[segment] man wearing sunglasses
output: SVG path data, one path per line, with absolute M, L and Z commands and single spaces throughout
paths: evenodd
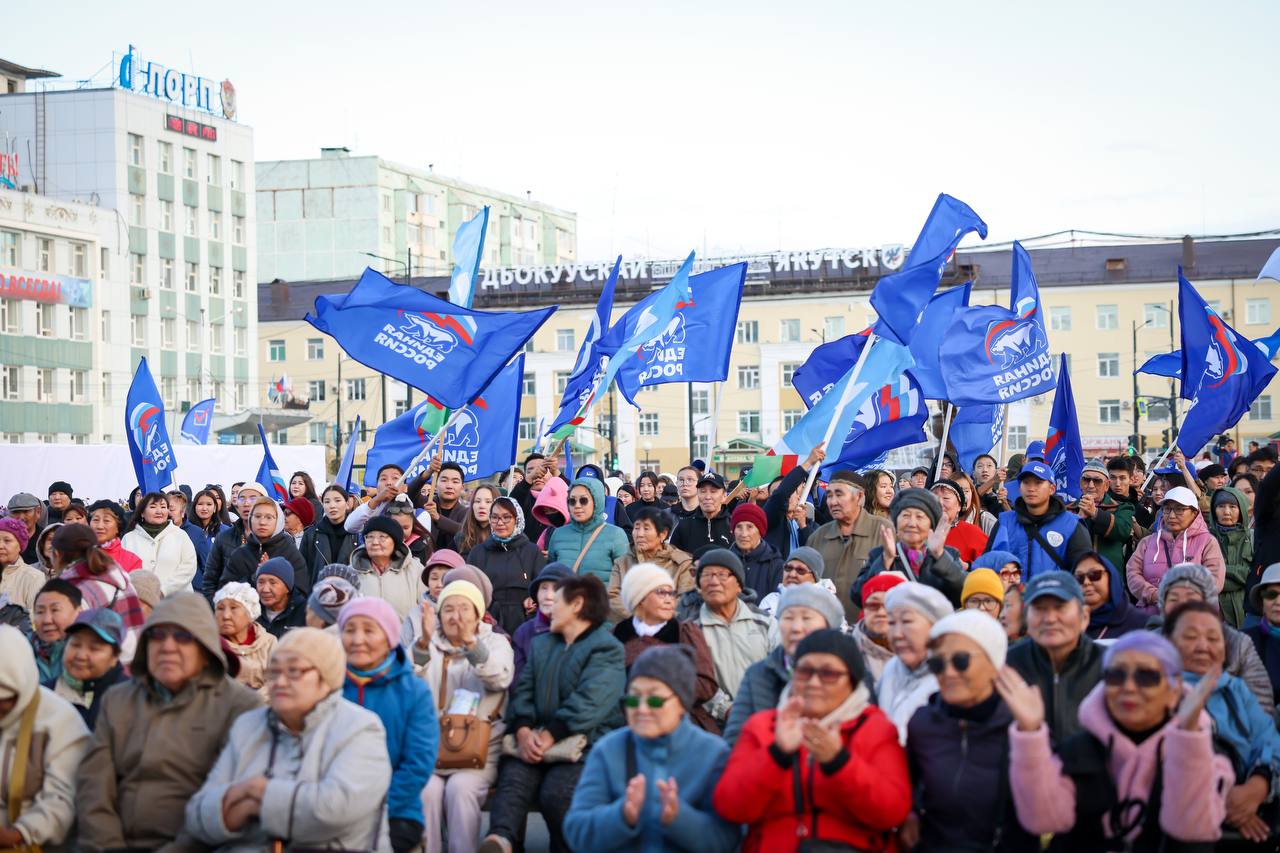
M 1120 502 L 1110 490 L 1111 482 L 1107 469 L 1101 462 L 1095 460 L 1086 463 L 1080 478 L 1080 498 L 1066 507 L 1077 516 L 1090 535 L 1093 550 L 1101 554 L 1114 566 L 1122 566 L 1127 556 L 1125 552 L 1131 541 L 1133 528 L 1134 508 L 1132 504 Z

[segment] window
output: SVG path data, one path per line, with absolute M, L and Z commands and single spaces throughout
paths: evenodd
M 230 188 L 234 190 L 244 190 L 245 176 L 244 164 L 242 161 L 230 160 Z
M 171 410 L 176 409 L 177 397 L 177 385 L 176 378 L 172 377 L 161 377 L 160 387 L 161 397 L 166 409 Z
M 324 402 L 326 398 L 326 384 L 324 380 L 312 380 L 308 382 L 308 399 L 313 402 Z
M 691 411 L 693 415 L 708 415 L 710 412 L 710 392 L 705 389 L 694 389 L 691 394 Z
M 245 271 L 238 270 L 233 272 L 233 298 L 241 299 L 245 297 L 245 291 L 246 275 Z
M 247 353 L 247 329 L 243 327 L 236 327 L 234 333 L 234 339 L 235 355 L 244 357 Z
M 1118 306 L 1114 304 L 1107 305 L 1097 305 L 1095 309 L 1096 325 L 1096 330 L 1113 330 L 1118 329 Z
M 284 340 L 280 339 L 269 340 L 268 360 L 272 362 L 282 362 L 286 360 L 286 345 Z
M 655 412 L 640 412 L 638 420 L 638 431 L 640 436 L 657 436 L 659 433 L 659 415 Z
M 1099 400 L 1098 421 L 1101 424 L 1115 424 L 1120 423 L 1121 417 L 1121 405 L 1119 400 Z
M 362 401 L 366 399 L 365 379 L 348 379 L 346 382 L 346 397 L 348 401 Z
M 41 433 L 38 437 L 40 443 L 49 444 L 57 444 L 57 434 L 51 433 Z
M 173 148 L 171 143 L 165 142 L 158 142 L 158 172 L 171 175 L 173 170 Z
M 184 168 L 183 174 L 185 178 L 193 180 L 197 178 L 198 173 L 197 164 L 197 152 L 193 149 L 183 148 Z
M 782 385 L 785 387 L 791 386 L 793 382 L 794 373 L 802 366 L 798 363 L 785 363 L 781 365 L 781 375 Z
M 198 237 L 198 211 L 196 207 L 184 205 L 185 211 L 185 235 L 191 237 Z
M 211 295 L 220 296 L 222 292 L 222 288 L 221 284 L 222 278 L 222 267 L 210 267 L 209 274 L 209 291 Z
M 757 343 L 759 337 L 758 326 L 758 322 L 753 320 L 739 320 L 736 326 L 736 343 Z
M 1271 323 L 1270 310 L 1270 303 L 1269 298 L 1251 298 L 1246 300 L 1246 325 L 1265 325 Z
M 21 303 L 15 300 L 7 299 L 0 299 L 0 332 L 7 334 L 20 334 L 21 324 Z
M 129 161 L 131 166 L 140 167 L 145 166 L 144 153 L 144 141 L 142 136 L 130 133 L 128 135 Z
M 1025 450 L 1028 444 L 1028 427 L 1024 425 L 1017 426 L 1008 426 L 1008 433 L 1007 442 L 1009 451 L 1015 451 L 1020 452 Z
M 160 200 L 160 230 L 166 232 L 173 232 L 174 229 L 173 224 L 174 206 L 172 201 L 166 200 Z
M 37 335 L 43 337 L 54 337 L 56 333 L 55 306 L 51 304 L 38 304 L 36 313 L 37 321 Z
M 738 432 L 744 434 L 758 434 L 760 431 L 760 414 L 758 410 L 745 410 L 738 413 Z
M 11 401 L 19 399 L 19 375 L 20 368 L 16 366 L 4 366 L 0 368 L 0 398 Z
M 384 193 L 381 198 L 383 212 L 392 212 L 392 194 Z
M 188 349 L 197 353 L 201 345 L 200 334 L 200 327 L 198 322 L 193 320 L 187 320 L 185 324 L 186 334 L 186 344 Z
M 322 360 L 324 357 L 324 338 L 308 338 L 306 344 L 306 358 L 309 360 Z
M 1249 409 L 1248 416 L 1248 420 L 1272 420 L 1271 395 L 1261 395 L 1254 400 Z
M 575 335 L 573 329 L 556 329 L 556 350 L 560 352 L 573 352 L 575 349 Z
M 236 383 L 233 390 L 234 396 L 234 404 L 237 410 L 242 410 L 246 407 L 247 393 L 247 385 L 244 383 Z
M 207 183 L 217 185 L 221 185 L 221 159 L 218 155 L 212 154 L 207 154 Z
M 1051 330 L 1058 331 L 1067 331 L 1071 330 L 1072 324 L 1072 312 L 1070 306 L 1050 306 L 1048 310 Z
M 175 347 L 176 331 L 176 320 L 173 318 L 161 318 L 160 322 L 161 336 L 161 347 L 170 349 Z
M 112 338 L 111 331 L 111 315 L 110 311 L 104 309 L 101 313 L 100 322 L 100 339 L 102 343 L 111 343 Z
M 137 285 L 141 285 L 145 284 L 145 256 L 140 254 L 131 253 L 130 258 L 130 283 Z
M 737 384 L 739 389 L 747 390 L 758 389 L 760 384 L 760 377 L 758 365 L 745 365 L 737 367 Z
M 15 432 L 3 433 L 3 441 L 12 444 L 19 444 L 23 443 L 23 434 Z M 110 442 L 104 441 L 105 444 Z
M 103 246 L 100 250 L 99 262 L 100 260 L 99 277 L 103 279 L 108 278 L 109 272 L 109 249 Z
M 214 240 L 222 240 L 222 213 L 211 210 L 208 215 L 209 219 L 209 239 Z
M 1101 378 L 1115 378 L 1120 375 L 1119 360 L 1119 353 L 1098 353 L 1098 376 Z
M 170 290 L 174 289 L 174 260 L 166 258 L 160 260 L 161 268 L 161 288 Z
M 368 437 L 368 423 L 362 420 L 360 424 L 360 429 L 357 436 L 355 425 L 355 421 L 348 421 L 346 427 L 346 432 L 348 436 L 348 440 L 367 441 Z
M 69 307 L 68 312 L 69 318 L 70 339 L 80 341 L 85 340 L 87 336 L 88 314 L 88 310 L 84 308 L 74 307 Z
M 54 247 L 53 240 L 48 238 L 37 238 L 37 258 L 38 270 L 44 272 L 54 272 Z
M 199 267 L 198 263 L 192 262 L 185 262 L 185 288 L 187 292 L 197 292 L 199 283 Z
M 845 318 L 841 316 L 824 317 L 824 340 L 829 341 L 836 340 L 845 336 Z
M 403 398 L 397 397 L 393 399 L 393 417 L 398 417 L 406 412 L 409 407 L 409 403 Z
M 392 241 L 392 231 L 390 226 L 383 226 L 381 230 L 382 238 L 382 242 L 389 243 Z
M 1143 307 L 1143 311 L 1144 323 L 1153 328 L 1167 328 L 1169 320 L 1169 309 L 1167 304 L 1163 303 L 1146 303 Z
M 83 278 L 88 278 L 87 247 L 84 243 L 71 243 L 71 265 L 70 274 L 76 277 Z
M 555 386 L 557 394 L 563 394 L 567 386 L 567 382 L 571 374 L 569 371 L 555 371 L 554 376 Z
M 0 263 L 12 267 L 19 267 L 19 255 L 20 238 L 18 233 L 9 231 L 0 231 Z
M 103 371 L 101 379 L 101 389 L 100 400 L 103 405 L 107 405 L 111 404 L 112 394 L 111 377 L 110 373 Z
M 145 227 L 146 223 L 145 216 L 145 197 L 131 194 L 130 199 L 130 207 L 131 213 L 130 224 L 136 227 Z
M 222 354 L 224 347 L 224 329 L 223 324 L 219 323 L 209 325 L 210 345 L 210 351 L 215 354 Z
M 522 394 L 528 396 L 536 396 L 536 374 L 527 373 L 523 375 Z
M 70 402 L 75 403 L 82 403 L 86 401 L 86 393 L 87 375 L 85 370 L 70 370 Z
M 788 431 L 793 428 L 804 415 L 804 410 L 800 409 L 785 409 L 782 414 L 782 428 L 784 432 Z
M 537 438 L 536 434 L 537 428 L 535 418 L 529 417 L 521 417 L 518 421 L 518 440 L 525 441 L 533 441 Z
M 245 241 L 244 233 L 245 227 L 245 217 L 232 215 L 232 221 L 233 225 L 232 240 L 233 244 L 242 245 Z
M 308 439 L 309 443 L 315 445 L 327 443 L 328 433 L 327 424 L 323 422 L 313 422 L 308 424 Z
M 146 321 L 146 315 L 131 315 L 131 335 L 132 345 L 142 347 L 147 346 Z
M 779 323 L 779 339 L 783 342 L 796 342 L 800 340 L 800 323 L 799 319 L 782 319 Z
M 55 371 L 51 368 L 43 368 L 37 370 L 36 400 L 40 402 L 56 402 Z
M 709 445 L 710 439 L 708 435 L 704 434 L 699 434 L 694 436 L 691 446 L 691 453 L 694 459 L 707 459 L 710 455 L 710 449 Z
M 194 403 L 202 399 L 200 384 L 200 380 L 196 378 L 190 378 L 187 380 L 186 393 L 186 400 L 190 403 Z

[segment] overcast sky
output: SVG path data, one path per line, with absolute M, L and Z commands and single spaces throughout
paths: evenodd
M 336 144 L 384 157 L 537 199 L 578 213 L 579 258 L 699 255 L 910 242 L 939 190 L 969 202 L 991 225 L 990 242 L 1073 228 L 1142 234 L 1229 233 L 1280 227 L 1279 4 L 1266 2 L 1007 4 L 936 2 L 506 2 L 350 2 L 275 0 L 205 4 L 76 2 L 51 23 L 49 0 L 7 0 L 1 58 L 107 82 L 111 56 L 133 43 L 146 59 L 236 84 L 241 121 L 254 127 L 257 159 L 303 158 Z

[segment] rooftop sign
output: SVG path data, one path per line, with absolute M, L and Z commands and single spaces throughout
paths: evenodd
M 143 60 L 131 44 L 128 52 L 121 57 L 116 81 L 121 88 L 151 96 L 178 106 L 196 109 L 233 120 L 236 116 L 236 92 L 229 80 L 217 83 L 211 79 L 170 69 L 155 62 Z

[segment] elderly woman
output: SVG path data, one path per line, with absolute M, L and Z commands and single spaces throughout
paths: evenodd
M 421 796 L 435 766 L 440 731 L 430 688 L 416 676 L 405 648 L 401 645 L 400 618 L 390 604 L 381 598 L 365 596 L 350 602 L 341 611 L 338 622 L 347 661 L 343 697 L 376 713 L 386 731 L 385 747 L 391 762 L 392 774 L 386 802 L 391 845 L 395 853 L 402 853 L 421 843 L 424 825 Z
M 628 726 L 604 736 L 589 755 L 564 823 L 565 837 L 573 849 L 608 851 L 733 851 L 741 840 L 738 827 L 719 818 L 711 804 L 712 793 L 728 759 L 729 747 L 723 740 L 698 728 L 688 717 L 689 709 L 698 702 L 695 694 L 696 666 L 688 646 L 653 646 L 641 653 L 632 665 L 623 702 Z
M 573 575 L 558 582 L 549 631 L 534 638 L 531 656 L 514 687 L 506 715 L 507 735 L 490 817 L 490 832 L 479 849 L 487 853 L 509 853 L 523 832 L 528 812 L 537 804 L 546 822 L 553 852 L 569 850 L 561 828 L 582 768 L 581 755 L 609 731 L 623 724 L 619 706 L 625 684 L 624 648 L 604 626 L 608 615 L 608 597 L 603 583 L 593 575 Z
M 1280 564 L 1273 564 L 1267 567 L 1258 583 L 1250 591 L 1249 598 L 1252 608 L 1261 615 L 1260 622 L 1241 633 L 1248 637 L 1266 669 L 1276 703 L 1280 704 Z
M 133 660 L 140 630 L 146 618 L 136 591 L 128 577 L 99 544 L 94 532 L 84 525 L 73 524 L 60 527 L 54 538 L 54 564 L 60 573 L 60 579 L 69 582 L 78 589 L 84 608 L 107 607 L 121 616 L 126 630 L 122 651 L 122 661 L 127 665 Z
M 882 677 L 876 686 L 878 704 L 898 729 L 900 742 L 906 743 L 908 723 L 916 710 L 925 705 L 938 686 L 936 678 L 927 665 L 928 638 L 933 625 L 955 611 L 946 597 L 936 589 L 917 582 L 909 582 L 893 587 L 886 596 L 885 605 L 889 615 L 889 641 L 895 656 L 885 667 Z
M 127 678 L 119 658 L 125 632 L 123 622 L 113 611 L 103 608 L 95 608 L 80 612 L 66 631 L 67 638 L 62 661 L 62 673 L 52 684 L 44 684 L 74 706 L 90 731 L 94 726 L 102 700 L 108 689 Z
M 1270 826 L 1257 812 L 1268 799 L 1280 773 L 1280 736 L 1270 715 L 1263 712 L 1255 697 L 1241 680 L 1223 672 L 1205 707 L 1214 724 L 1215 739 L 1230 746 L 1236 770 L 1235 784 L 1227 795 L 1227 824 L 1240 832 L 1247 840 L 1261 843 L 1270 835 Z M 1221 670 L 1225 661 L 1226 649 L 1223 619 L 1218 607 L 1199 601 L 1191 601 L 1178 607 L 1164 620 L 1163 631 L 1179 651 L 1182 661 L 1184 682 L 1195 684 L 1209 673 Z
M 437 609 L 423 605 L 422 636 L 413 646 L 413 656 L 421 677 L 431 688 L 446 727 L 438 764 L 421 796 L 426 820 L 423 842 L 426 853 L 443 851 L 443 829 L 448 826 L 448 849 L 453 853 L 473 853 L 479 844 L 482 805 L 497 776 L 497 768 L 504 727 L 502 715 L 513 674 L 513 651 L 510 642 L 482 620 L 486 610 L 482 593 L 472 582 L 457 580 L 442 588 Z M 448 744 L 464 736 L 466 718 L 473 718 L 489 725 L 489 741 L 476 766 L 458 766 L 461 757 L 449 755 Z
M 508 635 L 513 634 L 535 609 L 534 602 L 528 594 L 529 583 L 536 577 L 546 561 L 542 553 L 524 534 L 524 516 L 519 504 L 510 497 L 501 497 L 494 501 L 489 514 L 490 536 L 467 554 L 466 563 L 480 568 L 489 578 L 495 590 L 489 612 Z
M 907 757 L 916 796 L 916 810 L 902 830 L 902 840 L 921 850 L 1005 851 L 1039 849 L 1017 823 L 1007 779 L 1008 730 L 1013 718 L 995 690 L 995 681 L 1005 661 L 1008 640 L 999 622 L 976 610 L 966 610 L 942 618 L 931 628 L 928 667 L 938 680 L 939 691 L 914 714 L 908 724 Z
M 1087 696 L 1078 710 L 1082 730 L 1063 741 L 1055 755 L 1045 721 L 1044 699 L 1039 688 L 1027 684 L 1012 668 L 1003 669 L 996 686 L 1017 723 L 1010 730 L 1009 781 L 1019 823 L 1032 834 L 1054 833 L 1062 850 L 1165 850 L 1170 842 L 1209 844 L 1218 841 L 1227 811 L 1226 796 L 1235 776 L 1229 757 L 1214 753 L 1212 721 L 1204 708 L 1217 683 L 1220 670 L 1214 669 L 1187 691 L 1182 682 L 1182 663 L 1176 649 L 1164 637 L 1144 631 L 1124 635 L 1105 650 L 1102 681 Z
M 668 572 L 678 594 L 683 594 L 694 588 L 692 556 L 671 546 L 668 540 L 674 526 L 674 519 L 667 510 L 656 507 L 645 507 L 630 514 L 633 524 L 632 533 L 633 550 L 614 561 L 608 587 L 611 606 L 611 622 L 622 622 L 629 614 L 623 602 L 621 588 L 627 572 L 638 563 L 656 564 Z
M 900 491 L 890 508 L 893 525 L 879 527 L 880 544 L 869 552 L 867 562 L 852 587 L 849 595 L 855 603 L 860 600 L 862 583 L 883 571 L 896 571 L 908 578 L 939 590 L 951 603 L 953 608 L 959 606 L 965 571 L 957 550 L 945 544 L 951 529 L 937 496 L 923 489 L 911 488 Z
M 792 679 L 778 708 L 755 713 L 746 724 L 715 789 L 712 802 L 722 818 L 749 827 L 743 851 L 794 850 L 800 837 L 812 844 L 830 843 L 833 849 L 883 849 L 886 836 L 908 816 L 912 795 L 905 754 L 898 742 L 893 724 L 872 703 L 856 641 L 840 632 L 828 629 L 809 634 L 797 647 Z
M 604 583 L 608 583 L 614 562 L 628 553 L 628 539 L 623 529 L 607 521 L 604 483 L 592 477 L 583 476 L 574 481 L 569 491 L 568 500 L 569 522 L 552 533 L 547 542 L 547 560 L 554 562 L 565 562 L 578 574 L 592 573 Z
M 622 582 L 622 599 L 630 617 L 618 622 L 612 633 L 624 646 L 626 663 L 628 670 L 645 650 L 656 645 L 680 644 L 688 647 L 692 653 L 697 675 L 696 701 L 685 709 L 695 726 L 716 735 L 720 735 L 720 726 L 702 705 L 714 697 L 718 691 L 711 654 L 700 627 L 692 622 L 676 619 L 676 605 L 677 591 L 671 575 L 663 568 L 651 563 L 640 563 L 629 570 Z
M 193 592 L 184 592 L 166 597 L 154 608 L 139 639 L 131 680 L 109 691 L 102 702 L 88 752 L 77 772 L 76 800 L 80 849 L 90 851 L 161 848 L 190 849 L 195 843 L 183 831 L 183 810 L 190 797 L 203 785 L 238 715 L 262 705 L 258 695 L 227 677 L 227 661 L 220 644 L 216 623 L 205 598 Z
M 124 572 L 129 573 L 142 569 L 141 559 L 122 545 L 120 538 L 127 524 L 127 520 L 123 511 L 119 504 L 110 500 L 100 500 L 92 503 L 87 507 L 89 518 L 88 523 L 95 535 L 100 546 Z
M 951 527 L 944 544 L 956 549 L 961 560 L 967 565 L 986 550 L 988 535 L 979 527 L 968 519 L 966 511 L 972 507 L 967 503 L 965 489 L 956 481 L 949 479 L 943 479 L 936 482 L 930 487 L 930 491 L 939 501 L 943 514 Z
M 1255 565 L 1254 556 L 1253 533 L 1249 523 L 1248 510 L 1249 506 L 1246 496 L 1236 488 L 1225 487 L 1215 490 L 1211 496 L 1212 514 L 1208 526 L 1223 555 L 1225 570 L 1225 580 L 1219 603 L 1226 621 L 1237 629 L 1243 626 L 1245 618 L 1244 603 L 1249 576 Z
M 47 579 L 44 572 L 23 562 L 22 554 L 29 540 L 26 524 L 17 518 L 3 517 L 0 521 L 0 594 L 7 595 L 10 601 L 17 604 L 29 613 L 33 609 L 36 595 Z
M 1086 606 L 1089 612 L 1089 625 L 1085 633 L 1094 640 L 1114 639 L 1127 633 L 1145 628 L 1148 615 L 1132 606 L 1120 572 L 1107 558 L 1097 551 L 1089 551 L 1079 557 L 1073 569 L 1073 573 L 1083 592 Z
M 266 670 L 278 638 L 256 623 L 261 614 L 261 603 L 257 590 L 246 583 L 233 582 L 225 585 L 214 596 L 214 607 L 220 635 L 224 642 L 226 651 L 235 656 L 239 664 L 236 680 L 253 690 L 263 691 L 264 698 L 269 698 L 266 682 Z
M 776 589 L 761 599 L 757 607 L 775 618 L 777 609 L 784 587 L 804 583 L 818 584 L 838 597 L 839 593 L 831 580 L 824 577 L 825 571 L 825 562 L 821 554 L 813 548 L 806 546 L 800 546 L 791 550 L 783 563 L 782 578 Z
M 269 850 L 278 842 L 283 849 L 340 849 L 374 851 L 389 851 L 383 807 L 391 774 L 379 717 L 343 699 L 341 691 L 344 674 L 342 646 L 336 637 L 316 629 L 301 628 L 291 632 L 274 648 L 267 671 L 271 706 L 242 714 L 231 728 L 227 742 L 200 789 L 185 806 L 185 826 L 194 839 L 222 850 L 242 852 Z
M 377 598 L 387 601 L 402 620 L 420 601 L 427 588 L 423 580 L 423 566 L 409 551 L 404 542 L 403 530 L 399 522 L 380 514 L 369 519 L 364 529 L 364 544 L 352 551 L 351 564 L 360 577 L 359 588 L 362 596 Z
M 292 570 L 295 588 L 304 599 L 311 589 L 311 576 L 292 536 L 284 529 L 284 513 L 280 506 L 268 498 L 259 498 L 254 501 L 249 517 L 245 542 L 233 551 L 228 557 L 217 587 L 233 581 L 253 583 L 257 569 L 267 560 L 279 559 L 288 563 Z
M 852 629 L 852 634 L 858 643 L 872 683 L 878 682 L 886 665 L 893 658 L 894 653 L 890 646 L 888 635 L 889 616 L 885 606 L 885 597 L 892 588 L 907 580 L 896 572 L 884 572 L 871 578 L 861 588 L 861 617 Z
M 1149 614 L 1157 613 L 1157 599 L 1160 580 L 1169 569 L 1180 563 L 1196 563 L 1208 569 L 1213 576 L 1216 590 L 1221 593 L 1225 579 L 1225 563 L 1217 541 L 1209 530 L 1200 512 L 1198 502 L 1193 492 L 1183 485 L 1169 490 L 1162 499 L 1160 528 L 1140 540 L 1126 566 L 1127 586 L 1139 609 Z
M 141 497 L 121 539 L 122 546 L 137 555 L 141 561 L 141 568 L 155 572 L 161 579 L 163 590 L 166 595 L 190 588 L 197 569 L 197 556 L 195 548 L 185 531 L 171 520 L 167 498 L 162 492 L 149 492 Z

